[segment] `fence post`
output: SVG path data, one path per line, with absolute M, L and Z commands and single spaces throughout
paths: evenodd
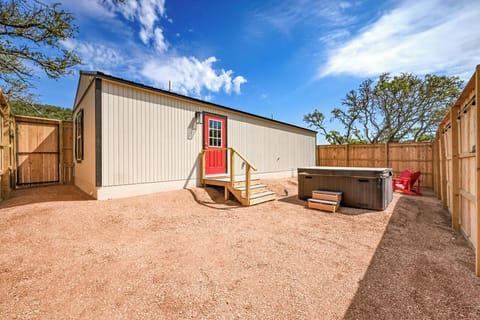
M 439 198 L 439 194 L 438 189 L 439 191 L 438 184 L 438 167 L 439 151 L 438 146 L 439 142 L 438 138 L 438 134 L 437 134 L 434 140 L 431 142 L 432 146 L 432 179 L 433 189 L 438 198 Z
M 349 146 L 348 142 L 345 146 L 345 166 L 348 167 L 349 165 Z
M 388 163 L 389 165 L 389 145 L 388 140 L 385 144 L 385 167 L 387 168 L 389 167 Z
M 450 115 L 452 130 L 452 196 L 452 228 L 457 231 L 459 230 L 459 176 L 459 134 L 457 118 L 459 110 L 459 105 L 454 105 L 450 111 Z
M 58 180 L 60 184 L 65 184 L 64 173 L 64 169 L 65 165 L 64 160 L 64 151 L 65 153 L 64 146 L 64 134 L 63 129 L 64 131 L 63 121 L 60 120 L 58 125 L 59 147 L 58 145 L 59 159 Z
M 477 276 L 480 276 L 480 233 L 479 235 L 480 226 L 480 164 L 479 150 L 480 146 L 480 138 L 478 126 L 480 125 L 480 113 L 478 109 L 478 106 L 480 98 L 480 65 L 477 65 L 475 75 L 475 93 L 476 103 L 477 107 L 475 108 L 476 116 L 475 122 L 477 128 L 475 136 L 476 136 L 476 202 L 476 243 L 475 247 L 476 251 L 476 266 L 475 268 Z
M 440 156 L 441 184 L 441 194 L 442 204 L 443 208 L 447 208 L 448 204 L 447 203 L 447 180 L 446 176 L 447 172 L 446 153 L 445 134 L 445 133 L 441 127 L 442 131 L 442 135 L 440 137 Z
M 435 184 L 437 196 L 438 199 L 441 199 L 441 175 L 440 170 L 441 172 L 441 150 L 440 143 L 441 135 L 437 133 L 437 137 L 434 143 L 435 143 L 435 153 L 436 157 L 434 161 L 435 161 L 436 165 L 435 174 Z

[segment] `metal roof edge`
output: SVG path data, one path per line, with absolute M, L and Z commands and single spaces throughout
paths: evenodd
M 195 98 L 172 92 L 139 83 L 121 78 L 117 77 L 98 71 L 80 71 L 80 75 L 88 75 L 102 78 L 116 82 L 118 82 L 145 89 L 154 91 L 159 92 L 163 94 L 196 102 L 208 105 L 225 110 L 247 115 L 253 117 L 258 118 L 262 120 L 284 125 L 299 129 L 313 133 L 317 134 L 317 131 L 306 128 L 281 121 L 265 117 L 255 114 L 224 106 L 210 102 Z

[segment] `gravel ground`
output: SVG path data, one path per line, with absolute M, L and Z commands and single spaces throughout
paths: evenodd
M 419 197 L 397 194 L 386 211 L 371 211 L 342 207 L 337 214 L 325 213 L 305 208 L 305 202 L 296 199 L 297 185 L 294 179 L 264 181 L 278 194 L 277 201 L 245 208 L 232 201 L 222 201 L 223 191 L 211 188 L 182 190 L 117 200 L 94 201 L 73 186 L 52 186 L 15 191 L 11 198 L 0 203 L 0 318 L 6 319 L 325 319 L 480 319 L 480 279 L 474 276 L 474 254 L 464 238 L 450 229 L 448 216 L 432 193 Z

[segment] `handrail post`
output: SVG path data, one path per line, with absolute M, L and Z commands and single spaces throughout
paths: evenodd
M 246 187 L 246 198 L 248 204 L 250 200 L 250 166 L 247 162 L 246 167 L 246 181 L 245 179 Z
M 205 185 L 205 160 L 206 154 L 205 150 L 202 150 L 201 153 L 201 181 L 202 185 Z
M 234 153 L 235 153 L 233 149 L 231 148 L 229 148 L 230 154 L 230 164 L 229 162 L 230 168 L 230 184 L 232 188 L 234 185 L 234 178 L 235 174 L 234 169 L 235 171 L 234 160 Z

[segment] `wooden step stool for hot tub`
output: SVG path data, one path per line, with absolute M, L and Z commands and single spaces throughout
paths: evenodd
M 326 211 L 335 213 L 340 206 L 342 196 L 342 192 L 329 191 L 319 190 L 313 190 L 312 193 L 312 198 L 308 199 L 308 208 Z

